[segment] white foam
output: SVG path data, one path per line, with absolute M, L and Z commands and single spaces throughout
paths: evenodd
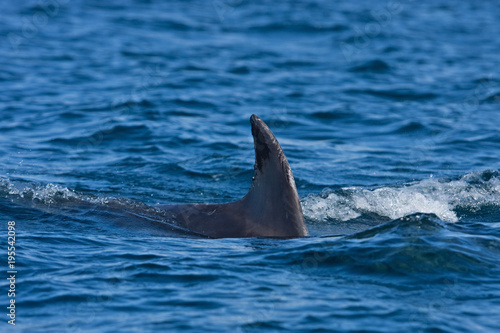
M 401 186 L 382 187 L 373 189 L 358 187 L 343 188 L 342 191 L 328 191 L 322 195 L 313 195 L 302 200 L 304 215 L 310 219 L 322 221 L 330 219 L 345 221 L 358 217 L 365 213 L 372 213 L 392 219 L 403 217 L 413 213 L 432 213 L 436 215 L 442 220 L 448 222 L 458 222 L 458 217 L 455 211 L 458 206 L 472 210 L 476 210 L 485 205 L 500 205 L 500 177 L 493 177 L 486 181 L 481 178 L 482 173 L 470 173 L 457 180 L 439 180 L 431 178 Z
M 302 200 L 301 202 L 304 214 L 307 218 L 315 220 L 324 220 L 331 219 L 345 221 L 359 217 L 361 214 L 355 210 L 353 205 L 350 203 L 348 198 L 340 196 L 334 193 L 329 193 L 325 198 L 318 196 L 314 196 L 312 195 Z
M 90 194 L 82 194 L 63 186 L 50 183 L 45 185 L 35 184 L 30 184 L 28 185 L 3 178 L 0 178 L 0 195 L 20 198 L 40 202 L 47 205 L 52 205 L 58 203 L 62 203 L 66 201 L 77 201 L 100 205 L 106 205 L 112 203 L 116 205 L 130 206 L 139 203 L 128 199 L 102 196 L 98 196 Z
M 68 200 L 73 198 L 76 199 L 81 197 L 73 191 L 68 189 L 67 187 L 62 187 L 62 186 L 50 183 L 44 186 L 39 185 L 37 186 L 26 186 L 22 189 L 18 189 L 13 183 L 3 180 L 1 185 L 2 185 L 8 189 L 8 194 L 18 196 L 22 198 L 30 198 L 33 200 L 39 200 L 47 204 L 52 204 L 59 200 Z

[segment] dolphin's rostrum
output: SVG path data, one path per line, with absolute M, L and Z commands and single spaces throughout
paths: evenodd
M 255 161 L 253 182 L 249 191 L 243 198 L 235 202 L 223 204 L 193 204 L 171 205 L 161 207 L 169 220 L 177 226 L 203 236 L 214 238 L 261 237 L 296 237 L 307 236 L 308 232 L 304 222 L 302 210 L 291 169 L 279 143 L 266 124 L 257 115 L 252 115 L 250 119 L 255 150 Z

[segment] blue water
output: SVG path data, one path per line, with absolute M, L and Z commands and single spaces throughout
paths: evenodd
M 7 275 L 7 221 L 16 222 L 16 332 L 280 332 L 498 332 L 500 328 L 500 173 L 500 9 L 496 1 L 269 1 L 224 0 L 204 1 L 154 1 L 29 0 L 2 2 L 0 31 L 0 202 L 2 277 Z M 247 193 L 253 174 L 254 153 L 249 118 L 254 113 L 263 118 L 279 140 L 293 170 L 310 237 L 298 239 L 205 239 L 166 234 L 149 220 L 131 220 L 128 211 L 168 203 L 235 201 Z M 0 332 L 15 331 L 7 322 L 8 284 L 3 277 L 0 281 Z

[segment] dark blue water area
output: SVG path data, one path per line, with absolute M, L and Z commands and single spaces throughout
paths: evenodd
M 0 29 L 0 203 L 1 237 L 0 332 L 282 332 L 499 332 L 500 323 L 500 8 L 497 1 L 261 1 L 231 0 L 195 1 L 153 1 L 29 0 L 2 2 Z M 207 239 L 165 232 L 155 220 L 133 215 L 133 211 L 155 211 L 158 204 L 232 202 L 244 196 L 252 183 L 254 155 L 249 115 L 258 114 L 279 139 L 293 171 L 310 237 L 291 239 Z M 8 325 L 7 238 L 8 221 L 16 221 L 16 327 Z

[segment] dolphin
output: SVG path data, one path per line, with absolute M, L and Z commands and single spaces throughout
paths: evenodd
M 199 235 L 211 238 L 275 237 L 280 238 L 290 238 L 308 236 L 308 231 L 304 221 L 302 210 L 293 175 L 285 155 L 279 143 L 267 125 L 257 115 L 252 115 L 250 119 L 254 141 L 255 155 L 254 175 L 252 184 L 247 194 L 241 199 L 235 202 L 220 204 L 186 204 L 157 206 L 162 212 L 163 218 L 181 230 L 186 230 Z

